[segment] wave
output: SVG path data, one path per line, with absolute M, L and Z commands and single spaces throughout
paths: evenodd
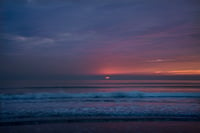
M 104 83 L 106 84 L 86 85 L 85 86 L 83 85 L 64 86 L 39 86 L 29 87 L 25 87 L 23 88 L 34 89 L 46 89 L 63 88 L 67 88 L 65 89 L 71 88 L 69 89 L 76 88 L 119 88 L 130 87 L 132 88 L 137 87 L 142 88 L 140 87 L 145 88 L 153 88 L 151 87 L 156 88 L 164 87 L 171 88 L 179 88 L 177 87 L 186 88 L 200 88 L 200 84 L 193 84 L 195 83 L 191 84 L 182 84 L 168 83 L 166 84 L 162 83 L 164 84 L 156 83 L 158 84 L 150 83 L 133 83 L 135 84 L 131 83 L 122 83 L 108 84 Z
M 177 89 L 175 88 L 195 88 L 200 89 L 200 83 L 89 83 L 85 84 L 81 83 L 83 84 L 79 84 L 63 85 L 59 85 L 53 86 L 55 85 L 49 86 L 15 86 L 1 86 L 0 89 L 55 89 L 59 88 L 66 89 L 83 89 L 100 88 L 122 88 L 126 87 L 131 88 L 158 88 L 162 87 L 170 89 L 169 88 Z
M 173 93 L 163 92 L 145 92 L 137 91 L 134 91 L 130 92 L 104 92 L 86 93 L 35 93 L 17 94 L 0 94 L 0 100 L 21 100 L 30 99 L 28 100 L 35 99 L 59 99 L 76 98 L 163 98 L 168 97 L 168 98 L 172 97 L 177 98 L 200 98 L 200 93 L 188 93 L 177 92 Z

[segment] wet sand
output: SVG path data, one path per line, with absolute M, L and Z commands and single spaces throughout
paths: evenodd
M 0 128 L 1 133 L 108 133 L 159 133 L 200 133 L 200 121 L 107 121 L 109 122 L 103 121 L 105 122 L 72 122 L 52 123 L 46 123 L 27 125 L 29 124 L 21 125 L 1 125 Z

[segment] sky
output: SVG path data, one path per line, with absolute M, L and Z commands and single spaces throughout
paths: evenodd
M 0 6 L 0 79 L 13 78 L 25 78 L 45 76 L 65 76 L 86 75 L 166 75 L 200 75 L 200 2 L 197 0 L 1 0 Z

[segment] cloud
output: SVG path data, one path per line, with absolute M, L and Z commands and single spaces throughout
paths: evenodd
M 44 37 L 33 36 L 29 37 L 20 35 L 8 34 L 7 33 L 4 37 L 6 38 L 4 39 L 11 40 L 12 40 L 16 42 L 22 43 L 26 43 L 26 45 L 36 45 L 47 44 L 47 43 L 49 44 L 54 42 L 54 40 L 52 38 Z
M 177 61 L 177 59 L 163 59 L 157 58 L 159 59 L 148 60 L 145 62 L 154 63 L 159 63 L 172 62 Z
M 95 32 L 91 31 L 87 32 L 81 33 L 76 32 L 72 33 L 68 32 L 61 33 L 49 36 L 26 36 L 18 34 L 2 34 L 2 39 L 6 40 L 2 45 L 7 45 L 6 48 L 7 50 L 2 49 L 0 50 L 5 51 L 0 54 L 6 53 L 6 51 L 10 49 L 16 49 L 15 51 L 11 51 L 15 54 L 28 54 L 35 53 L 35 52 L 39 54 L 51 54 L 52 52 L 55 54 L 60 54 L 60 55 L 64 54 L 68 54 L 87 53 L 88 49 L 83 49 L 82 46 L 85 47 L 90 47 L 92 40 L 95 40 L 96 38 Z
M 1 37 L 0 54 L 6 57 L 2 60 L 7 61 L 5 69 L 13 72 L 23 73 L 23 69 L 27 68 L 26 73 L 37 73 L 36 67 L 41 72 L 45 69 L 49 70 L 45 73 L 57 72 L 60 74 L 77 73 L 94 73 L 100 72 L 125 73 L 144 72 L 148 73 L 157 71 L 158 73 L 167 72 L 178 70 L 195 70 L 198 68 L 200 55 L 199 26 L 197 13 L 200 11 L 199 5 L 190 0 L 161 1 L 157 0 L 148 1 L 144 0 L 86 0 L 82 1 L 72 0 L 24 0 L 18 3 L 14 0 L 4 1 L 2 12 L 4 17 L 1 26 L 4 28 L 0 32 Z M 18 68 L 8 68 L 8 66 L 15 66 Z
M 27 3 L 31 3 L 35 1 L 34 0 L 27 0 Z
M 146 61 L 149 62 L 156 63 L 165 62 L 167 60 L 161 59 L 157 59 L 153 60 Z
M 200 70 L 196 69 L 198 70 L 194 70 L 190 69 L 192 70 L 188 69 L 190 70 L 178 70 L 164 71 L 157 71 L 154 73 L 159 74 L 164 74 L 177 75 L 199 75 L 200 74 Z

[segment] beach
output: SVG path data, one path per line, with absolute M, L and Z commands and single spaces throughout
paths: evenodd
M 0 126 L 0 131 L 3 133 L 55 133 L 107 133 L 105 132 L 112 133 L 142 133 L 157 133 L 155 132 L 164 133 L 199 133 L 200 131 L 200 122 L 198 121 L 146 121 L 104 121 L 102 122 L 70 122 L 52 123 L 32 124 L 14 125 Z

